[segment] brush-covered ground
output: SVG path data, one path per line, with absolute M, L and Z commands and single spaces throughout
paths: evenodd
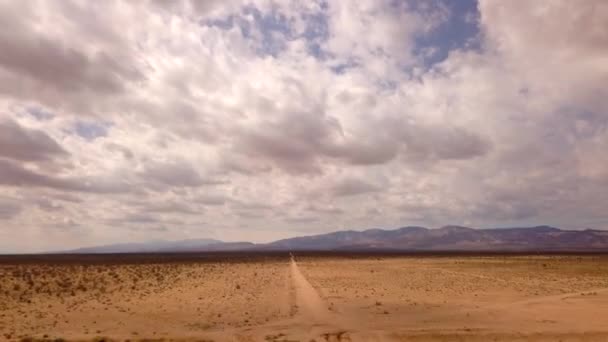
M 486 257 L 363 258 L 301 258 L 298 263 L 304 274 L 338 316 L 351 316 L 359 330 L 387 331 L 397 340 L 444 340 L 483 341 L 501 340 L 584 341 L 608 341 L 608 256 L 492 256 Z
M 251 327 L 284 317 L 288 313 L 283 311 L 288 299 L 278 297 L 285 292 L 287 258 L 283 261 L 269 260 L 248 262 L 160 263 L 130 263 L 105 264 L 96 262 L 92 264 L 77 264 L 65 263 L 0 265 L 0 338 L 19 340 L 28 337 L 53 339 L 57 338 L 85 340 L 103 336 L 121 340 L 135 340 L 147 338 L 184 338 L 200 336 L 211 330 Z
M 124 341 L 157 340 L 242 341 L 608 341 L 608 256 L 596 255 L 568 256 L 406 256 L 354 255 L 297 255 L 293 260 L 287 255 L 268 257 L 241 257 L 234 260 L 222 260 L 221 256 L 199 260 L 164 259 L 156 255 L 152 260 L 123 258 L 118 262 L 97 257 L 94 262 L 74 260 L 57 262 L 38 260 L 25 262 L 22 258 L 0 260 L 0 340 L 62 340 L 89 341 L 97 339 Z

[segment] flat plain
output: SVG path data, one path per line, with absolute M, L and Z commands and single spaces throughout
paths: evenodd
M 329 253 L 297 253 L 293 258 L 287 253 L 216 253 L 173 255 L 5 256 L 0 259 L 0 340 L 60 340 L 89 341 L 96 340 L 275 341 L 608 341 L 608 255 L 406 255 Z

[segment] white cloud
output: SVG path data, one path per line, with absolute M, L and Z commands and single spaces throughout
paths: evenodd
M 608 227 L 604 204 L 608 201 L 607 163 L 604 152 L 608 146 L 607 81 L 608 35 L 601 25 L 608 20 L 608 7 L 603 1 L 480 1 L 479 20 L 478 50 L 463 40 L 440 64 L 426 65 L 425 53 L 441 46 L 418 46 L 423 39 L 437 33 L 450 19 L 450 8 L 440 1 L 423 4 L 388 1 L 336 2 L 310 1 L 160 1 L 125 2 L 0 2 L 0 18 L 7 28 L 0 38 L 0 69 L 0 192 L 12 200 L 0 203 L 2 249 L 30 251 L 151 238 L 213 237 L 234 240 L 267 240 L 309 231 L 414 224 L 437 225 L 447 224 L 500 225 L 548 223 L 570 227 Z M 153 221 L 155 229 L 147 231 L 136 223 Z M 448 35 L 434 42 L 451 47 Z

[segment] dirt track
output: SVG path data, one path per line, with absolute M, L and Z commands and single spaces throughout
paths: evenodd
M 538 295 L 533 298 L 519 299 L 510 296 L 509 300 L 484 302 L 472 300 L 463 306 L 451 309 L 456 312 L 450 312 L 434 309 L 432 304 L 421 310 L 417 309 L 409 312 L 393 312 L 394 307 L 378 312 L 379 307 L 388 308 L 378 301 L 369 306 L 357 307 L 357 298 L 349 298 L 350 305 L 341 305 L 336 307 L 321 295 L 303 274 L 293 256 L 290 263 L 290 275 L 291 291 L 295 292 L 291 318 L 279 324 L 272 324 L 259 328 L 255 334 L 243 337 L 247 339 L 274 341 L 487 341 L 557 341 L 608 341 L 608 328 L 603 317 L 608 314 L 608 287 L 594 288 L 555 295 Z M 516 280 L 468 272 L 451 272 L 468 280 L 481 279 L 488 282 L 510 285 Z M 340 267 L 331 267 L 329 271 L 336 276 L 358 262 L 341 260 Z M 344 292 L 367 291 L 361 282 L 353 281 L 350 287 L 343 288 Z M 388 274 L 383 274 L 384 281 L 391 282 L 399 279 Z M 444 269 L 439 270 L 429 269 L 444 275 L 452 271 Z M 377 312 L 371 315 L 370 306 Z M 601 276 L 600 281 L 608 281 Z M 376 293 L 375 286 L 371 292 Z
M 327 305 L 314 288 L 302 274 L 300 271 L 298 266 L 293 257 L 292 256 L 290 263 L 292 286 L 294 287 L 296 295 L 296 311 L 302 320 L 307 320 L 312 323 L 323 323 L 335 318 L 328 309 Z

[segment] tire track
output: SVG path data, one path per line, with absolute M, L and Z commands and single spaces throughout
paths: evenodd
M 290 265 L 292 282 L 294 287 L 295 295 L 295 301 L 297 309 L 294 317 L 300 327 L 308 327 L 305 334 L 297 336 L 295 340 L 301 341 L 322 342 L 332 342 L 389 341 L 393 340 L 385 335 L 387 334 L 376 332 L 362 332 L 358 331 L 358 327 L 360 327 L 362 322 L 359 318 L 353 315 L 338 314 L 330 310 L 327 303 L 301 272 L 292 254 Z
M 321 298 L 316 290 L 308 281 L 300 271 L 293 255 L 291 257 L 291 275 L 296 296 L 296 300 L 297 314 L 310 321 L 313 322 L 323 323 L 336 318 L 330 311 L 325 301 Z

